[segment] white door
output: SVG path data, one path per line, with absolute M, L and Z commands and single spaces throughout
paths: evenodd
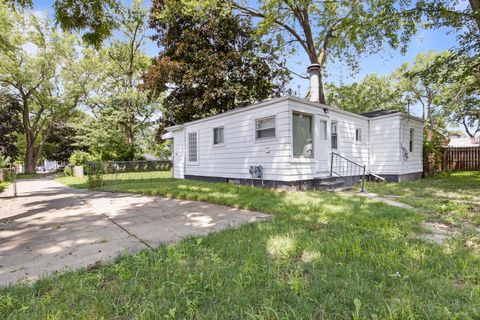
M 318 125 L 317 144 L 316 142 L 317 150 L 316 154 L 317 164 L 317 172 L 329 172 L 330 143 L 329 136 L 329 124 L 330 122 L 328 117 L 324 116 L 318 116 Z

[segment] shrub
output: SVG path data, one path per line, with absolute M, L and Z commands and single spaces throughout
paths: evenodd
M 70 156 L 69 160 L 69 164 L 74 166 L 78 166 L 85 165 L 87 162 L 96 160 L 95 159 L 95 157 L 88 153 L 83 151 L 76 151 Z
M 63 169 L 63 173 L 67 176 L 72 176 L 72 168 L 71 166 L 67 166 Z

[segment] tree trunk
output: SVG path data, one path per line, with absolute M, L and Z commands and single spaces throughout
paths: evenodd
M 35 148 L 33 138 L 31 132 L 26 132 L 26 151 L 24 160 L 25 166 L 25 173 L 30 174 L 32 174 L 36 172 L 36 162 L 37 160 L 35 154 Z
M 474 16 L 474 20 L 475 20 L 480 31 L 480 0 L 469 0 Z

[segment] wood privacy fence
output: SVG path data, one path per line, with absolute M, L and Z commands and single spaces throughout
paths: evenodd
M 443 171 L 480 171 L 480 146 L 478 147 L 448 147 L 444 149 L 443 162 Z

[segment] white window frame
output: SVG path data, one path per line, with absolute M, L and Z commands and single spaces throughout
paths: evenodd
M 357 143 L 361 143 L 362 141 L 362 132 L 361 128 L 356 128 L 355 131 L 355 140 Z M 337 130 L 338 132 L 338 128 L 337 126 Z
M 275 140 L 277 136 L 277 129 L 276 131 L 277 126 L 276 115 L 272 115 L 270 116 L 263 117 L 259 118 L 256 118 L 254 122 L 254 131 L 255 141 Z M 272 137 L 261 138 L 257 138 L 257 130 L 258 132 L 257 126 L 257 122 L 263 120 L 267 119 L 269 118 L 273 118 L 274 120 L 274 126 L 272 127 L 261 129 L 260 130 L 274 129 L 274 136 Z
M 187 164 L 192 165 L 198 165 L 199 163 L 199 136 L 198 131 L 191 131 L 187 132 L 187 143 L 186 148 Z M 190 134 L 195 134 L 196 136 L 196 161 L 191 161 L 190 158 Z
M 316 141 L 315 136 L 315 120 L 316 118 L 314 114 L 307 113 L 299 111 L 293 110 L 292 113 L 291 131 L 292 139 L 291 138 L 292 144 L 292 150 L 291 155 L 293 159 L 298 159 L 313 160 L 315 157 L 315 145 Z M 294 154 L 293 146 L 294 142 L 293 122 L 293 118 L 295 114 L 311 117 L 312 135 L 312 143 L 311 141 L 312 147 L 312 157 L 296 156 Z
M 217 126 L 212 129 L 212 146 L 216 147 L 225 146 L 225 126 Z M 217 129 L 223 129 L 223 142 L 221 143 L 215 143 L 215 130 Z
M 337 120 L 333 120 L 331 121 L 330 130 L 330 139 L 331 149 L 334 150 L 338 150 L 339 140 L 338 127 L 339 129 L 339 123 Z M 336 145 L 334 148 L 333 143 L 333 132 L 332 127 L 333 129 L 333 124 L 337 125 L 336 126 L 335 134 L 336 138 Z

